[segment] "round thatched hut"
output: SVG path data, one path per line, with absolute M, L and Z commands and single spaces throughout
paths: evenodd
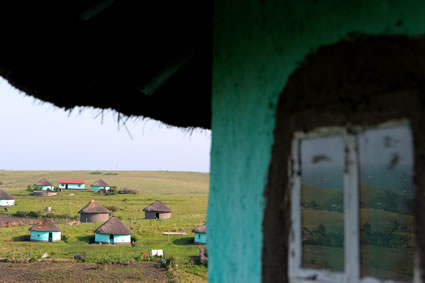
M 95 242 L 99 243 L 118 244 L 130 244 L 131 240 L 131 235 L 133 232 L 126 226 L 116 217 L 113 216 L 106 222 L 95 230 Z
M 79 211 L 80 215 L 80 222 L 104 222 L 108 220 L 109 218 L 110 211 L 106 208 L 98 203 L 94 200 L 91 200 L 86 206 Z
M 143 209 L 145 212 L 145 219 L 167 219 L 172 217 L 171 209 L 159 200 L 158 200 L 151 204 L 147 207 Z
M 98 180 L 94 182 L 91 186 L 91 189 L 96 191 L 101 190 L 110 190 L 110 185 L 106 183 L 103 179 L 98 179 Z
M 54 186 L 48 181 L 44 178 L 43 178 L 37 182 L 33 185 L 33 189 L 37 191 L 54 191 Z
M 202 224 L 204 225 L 199 226 L 191 231 L 194 233 L 195 233 L 194 239 L 194 243 L 197 244 L 206 244 L 207 242 L 206 225 L 207 224 Z
M 0 206 L 11 206 L 15 205 L 15 199 L 14 197 L 10 195 L 6 192 L 2 190 L 0 190 Z
M 31 231 L 30 241 L 34 241 L 51 242 L 60 241 L 61 239 L 61 233 L 62 229 L 55 225 L 55 224 L 52 219 L 47 219 L 42 220 L 37 224 L 33 226 L 28 230 Z

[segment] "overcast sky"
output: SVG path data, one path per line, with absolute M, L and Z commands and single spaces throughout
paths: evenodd
M 134 119 L 127 122 L 128 131 L 121 125 L 118 130 L 118 124 L 116 116 L 112 111 L 105 112 L 102 122 L 99 109 L 86 108 L 80 113 L 79 109 L 75 109 L 71 114 L 48 103 L 42 102 L 26 95 L 10 86 L 7 81 L 0 77 L 0 169 L 9 170 L 159 170 L 208 172 L 211 135 L 210 131 L 202 130 L 196 130 L 188 132 L 178 128 L 165 126 L 159 122 L 151 120 Z

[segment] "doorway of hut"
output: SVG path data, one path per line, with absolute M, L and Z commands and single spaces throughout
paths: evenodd
M 114 244 L 114 235 L 110 235 L 110 243 L 113 244 Z
M 52 242 L 52 232 L 50 232 L 49 231 L 48 242 Z
M 155 216 L 156 219 L 159 219 L 159 213 L 156 213 Z

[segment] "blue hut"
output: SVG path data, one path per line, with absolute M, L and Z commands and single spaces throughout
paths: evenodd
M 99 179 L 91 185 L 91 189 L 94 190 L 109 190 L 110 188 L 109 184 L 107 184 L 103 179 Z
M 62 189 L 69 189 L 80 190 L 84 190 L 85 188 L 85 181 L 77 180 L 59 180 L 59 188 Z
M 44 178 L 42 178 L 42 179 L 33 185 L 33 190 L 53 191 L 54 191 L 54 186 L 48 181 Z
M 60 241 L 61 239 L 61 233 L 62 229 L 55 225 L 55 224 L 52 219 L 43 219 L 37 224 L 33 226 L 28 230 L 31 231 L 30 240 L 33 241 L 51 242 Z
M 102 225 L 95 230 L 95 242 L 99 243 L 116 244 L 130 244 L 131 240 L 131 235 L 133 232 L 126 226 L 116 217 L 113 216 L 107 221 Z
M 199 226 L 191 231 L 195 233 L 194 242 L 196 244 L 207 244 L 207 243 L 206 224 L 202 224 L 204 225 Z
M 2 190 L 0 190 L 0 206 L 11 206 L 15 205 L 15 201 L 14 197 L 13 197 L 4 191 Z

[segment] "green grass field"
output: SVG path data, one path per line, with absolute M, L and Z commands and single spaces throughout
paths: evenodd
M 121 258 L 134 258 L 144 252 L 149 252 L 153 249 L 163 249 L 167 256 L 173 256 L 179 266 L 179 277 L 195 277 L 195 281 L 207 280 L 207 268 L 203 266 L 192 266 L 188 264 L 191 258 L 199 255 L 199 247 L 193 244 L 193 234 L 191 230 L 206 221 L 209 181 L 209 174 L 185 172 L 132 172 L 117 171 L 118 175 L 90 174 L 91 171 L 0 171 L 0 180 L 3 184 L 0 188 L 16 196 L 16 206 L 9 207 L 7 214 L 11 215 L 19 211 L 33 211 L 43 214 L 46 207 L 51 207 L 53 215 L 66 217 L 70 219 L 79 217 L 78 211 L 92 199 L 107 207 L 114 207 L 118 209 L 112 214 L 121 218 L 125 224 L 135 232 L 132 236 L 136 239 L 136 247 L 126 246 L 112 246 L 89 244 L 89 239 L 94 235 L 93 231 L 101 224 L 87 223 L 71 226 L 58 224 L 63 229 L 62 236 L 68 240 L 54 243 L 38 243 L 26 241 L 20 241 L 20 236 L 29 235 L 28 226 L 0 228 L 0 257 L 10 257 L 23 256 L 28 253 L 37 254 L 48 253 L 55 258 L 71 258 L 72 252 L 87 252 L 87 260 L 94 262 L 106 257 Z M 89 191 L 65 191 L 53 197 L 33 197 L 26 189 L 27 184 L 33 184 L 43 177 L 56 185 L 58 179 L 74 179 L 85 180 L 86 184 L 90 184 L 99 178 L 118 188 L 124 187 L 140 190 L 138 194 L 99 195 Z M 145 220 L 143 209 L 158 198 L 172 209 L 173 215 L 171 219 L 163 220 Z M 164 231 L 187 231 L 188 235 L 163 236 Z M 55 222 L 64 223 L 68 220 L 57 218 Z

